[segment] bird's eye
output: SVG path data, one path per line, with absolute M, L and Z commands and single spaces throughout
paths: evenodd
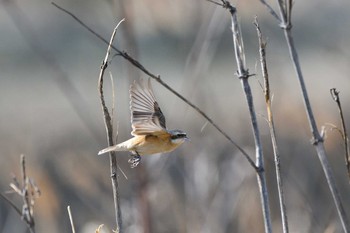
M 186 133 L 178 133 L 173 135 L 172 134 L 171 139 L 187 138 L 185 137 L 187 137 Z

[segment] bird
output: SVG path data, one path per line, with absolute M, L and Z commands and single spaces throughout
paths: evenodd
M 135 80 L 131 86 L 129 91 L 130 95 L 130 103 L 131 119 L 132 133 L 131 131 L 132 138 L 116 145 L 108 147 L 98 152 L 98 155 L 104 154 L 113 151 L 127 151 L 131 152 L 131 157 L 128 161 L 130 164 L 131 168 L 135 168 L 141 161 L 141 156 L 154 154 L 171 152 L 177 148 L 182 144 L 189 139 L 184 131 L 176 129 L 177 130 L 167 130 L 165 117 L 161 110 L 153 92 L 150 79 L 149 77 L 146 83 L 141 77 L 139 83 Z

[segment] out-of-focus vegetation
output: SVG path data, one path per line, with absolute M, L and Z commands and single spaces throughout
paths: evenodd
M 107 46 L 75 22 L 72 18 L 58 10 L 47 1 L 34 0 L 29 2 L 17 1 L 15 6 L 8 1 L 2 1 L 0 7 L 0 145 L 1 149 L 0 178 L 0 192 L 6 192 L 12 179 L 11 173 L 20 173 L 20 154 L 26 154 L 28 176 L 34 178 L 42 193 L 35 206 L 36 232 L 70 232 L 70 225 L 66 207 L 71 206 L 77 232 L 94 232 L 100 224 L 105 224 L 101 231 L 114 228 L 114 215 L 108 156 L 97 156 L 97 152 L 107 145 L 97 87 L 99 69 Z M 129 179 L 119 176 L 122 210 L 125 232 L 262 232 L 263 228 L 259 195 L 254 171 L 233 146 L 193 110 L 158 84 L 152 83 L 169 128 L 178 128 L 186 131 L 192 140 L 170 154 L 143 157 L 141 167 L 130 169 L 127 163 L 128 153 L 121 153 L 118 161 Z M 234 75 L 236 71 L 228 12 L 206 1 L 171 1 L 157 0 L 135 1 L 60 1 L 55 2 L 69 10 L 107 39 L 120 18 L 126 18 L 117 35 L 116 44 L 121 50 L 126 49 L 148 69 L 156 74 L 203 110 L 243 147 L 253 155 L 254 150 L 248 113 L 240 83 Z M 259 2 L 250 0 L 233 2 L 238 8 L 246 51 L 247 62 L 251 73 L 257 73 L 250 80 L 254 94 L 264 146 L 267 176 L 274 230 L 280 233 L 281 227 L 272 152 L 265 115 L 265 109 L 258 63 L 258 47 L 253 20 L 255 15 L 259 16 L 260 25 L 267 40 L 267 55 L 278 141 L 280 149 L 290 232 L 339 232 L 341 228 L 320 164 L 310 142 L 310 134 L 298 86 L 282 33 L 274 19 Z M 350 125 L 350 80 L 348 76 L 350 56 L 349 28 L 345 23 L 350 21 L 350 3 L 345 0 L 335 2 L 323 1 L 295 1 L 292 16 L 295 39 L 311 100 L 319 127 L 328 123 L 340 125 L 337 109 L 329 93 L 330 88 L 336 87 L 340 92 L 347 124 Z M 115 56 L 109 67 L 114 79 L 116 94 L 116 121 L 119 125 L 119 142 L 130 137 L 128 86 L 131 80 L 143 75 L 121 58 Z M 328 130 L 325 143 L 346 208 L 350 205 L 350 190 L 343 155 L 342 140 L 337 132 Z M 8 204 L 0 199 L 0 232 L 26 232 L 26 226 Z M 106 97 L 111 105 L 110 83 L 106 76 Z M 9 195 L 13 201 L 19 203 L 18 197 Z M 127 29 L 135 42 L 127 37 Z

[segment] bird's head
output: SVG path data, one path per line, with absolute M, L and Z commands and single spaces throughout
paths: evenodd
M 186 133 L 180 130 L 170 130 L 169 132 L 171 136 L 171 141 L 172 143 L 177 144 L 179 145 L 188 140 L 189 140 L 189 139 L 186 134 Z

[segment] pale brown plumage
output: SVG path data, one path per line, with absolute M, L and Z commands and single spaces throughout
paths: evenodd
M 185 133 L 179 130 L 167 130 L 165 118 L 154 96 L 150 80 L 149 78 L 147 83 L 141 79 L 140 83 L 135 81 L 130 88 L 130 103 L 131 117 L 132 131 L 131 133 L 134 137 L 124 142 L 101 150 L 98 154 L 103 154 L 112 151 L 129 151 L 135 154 L 136 164 L 137 165 L 140 159 L 139 155 L 147 155 L 159 153 L 169 152 L 175 149 L 187 139 L 188 139 Z M 130 162 L 134 164 L 135 160 Z

